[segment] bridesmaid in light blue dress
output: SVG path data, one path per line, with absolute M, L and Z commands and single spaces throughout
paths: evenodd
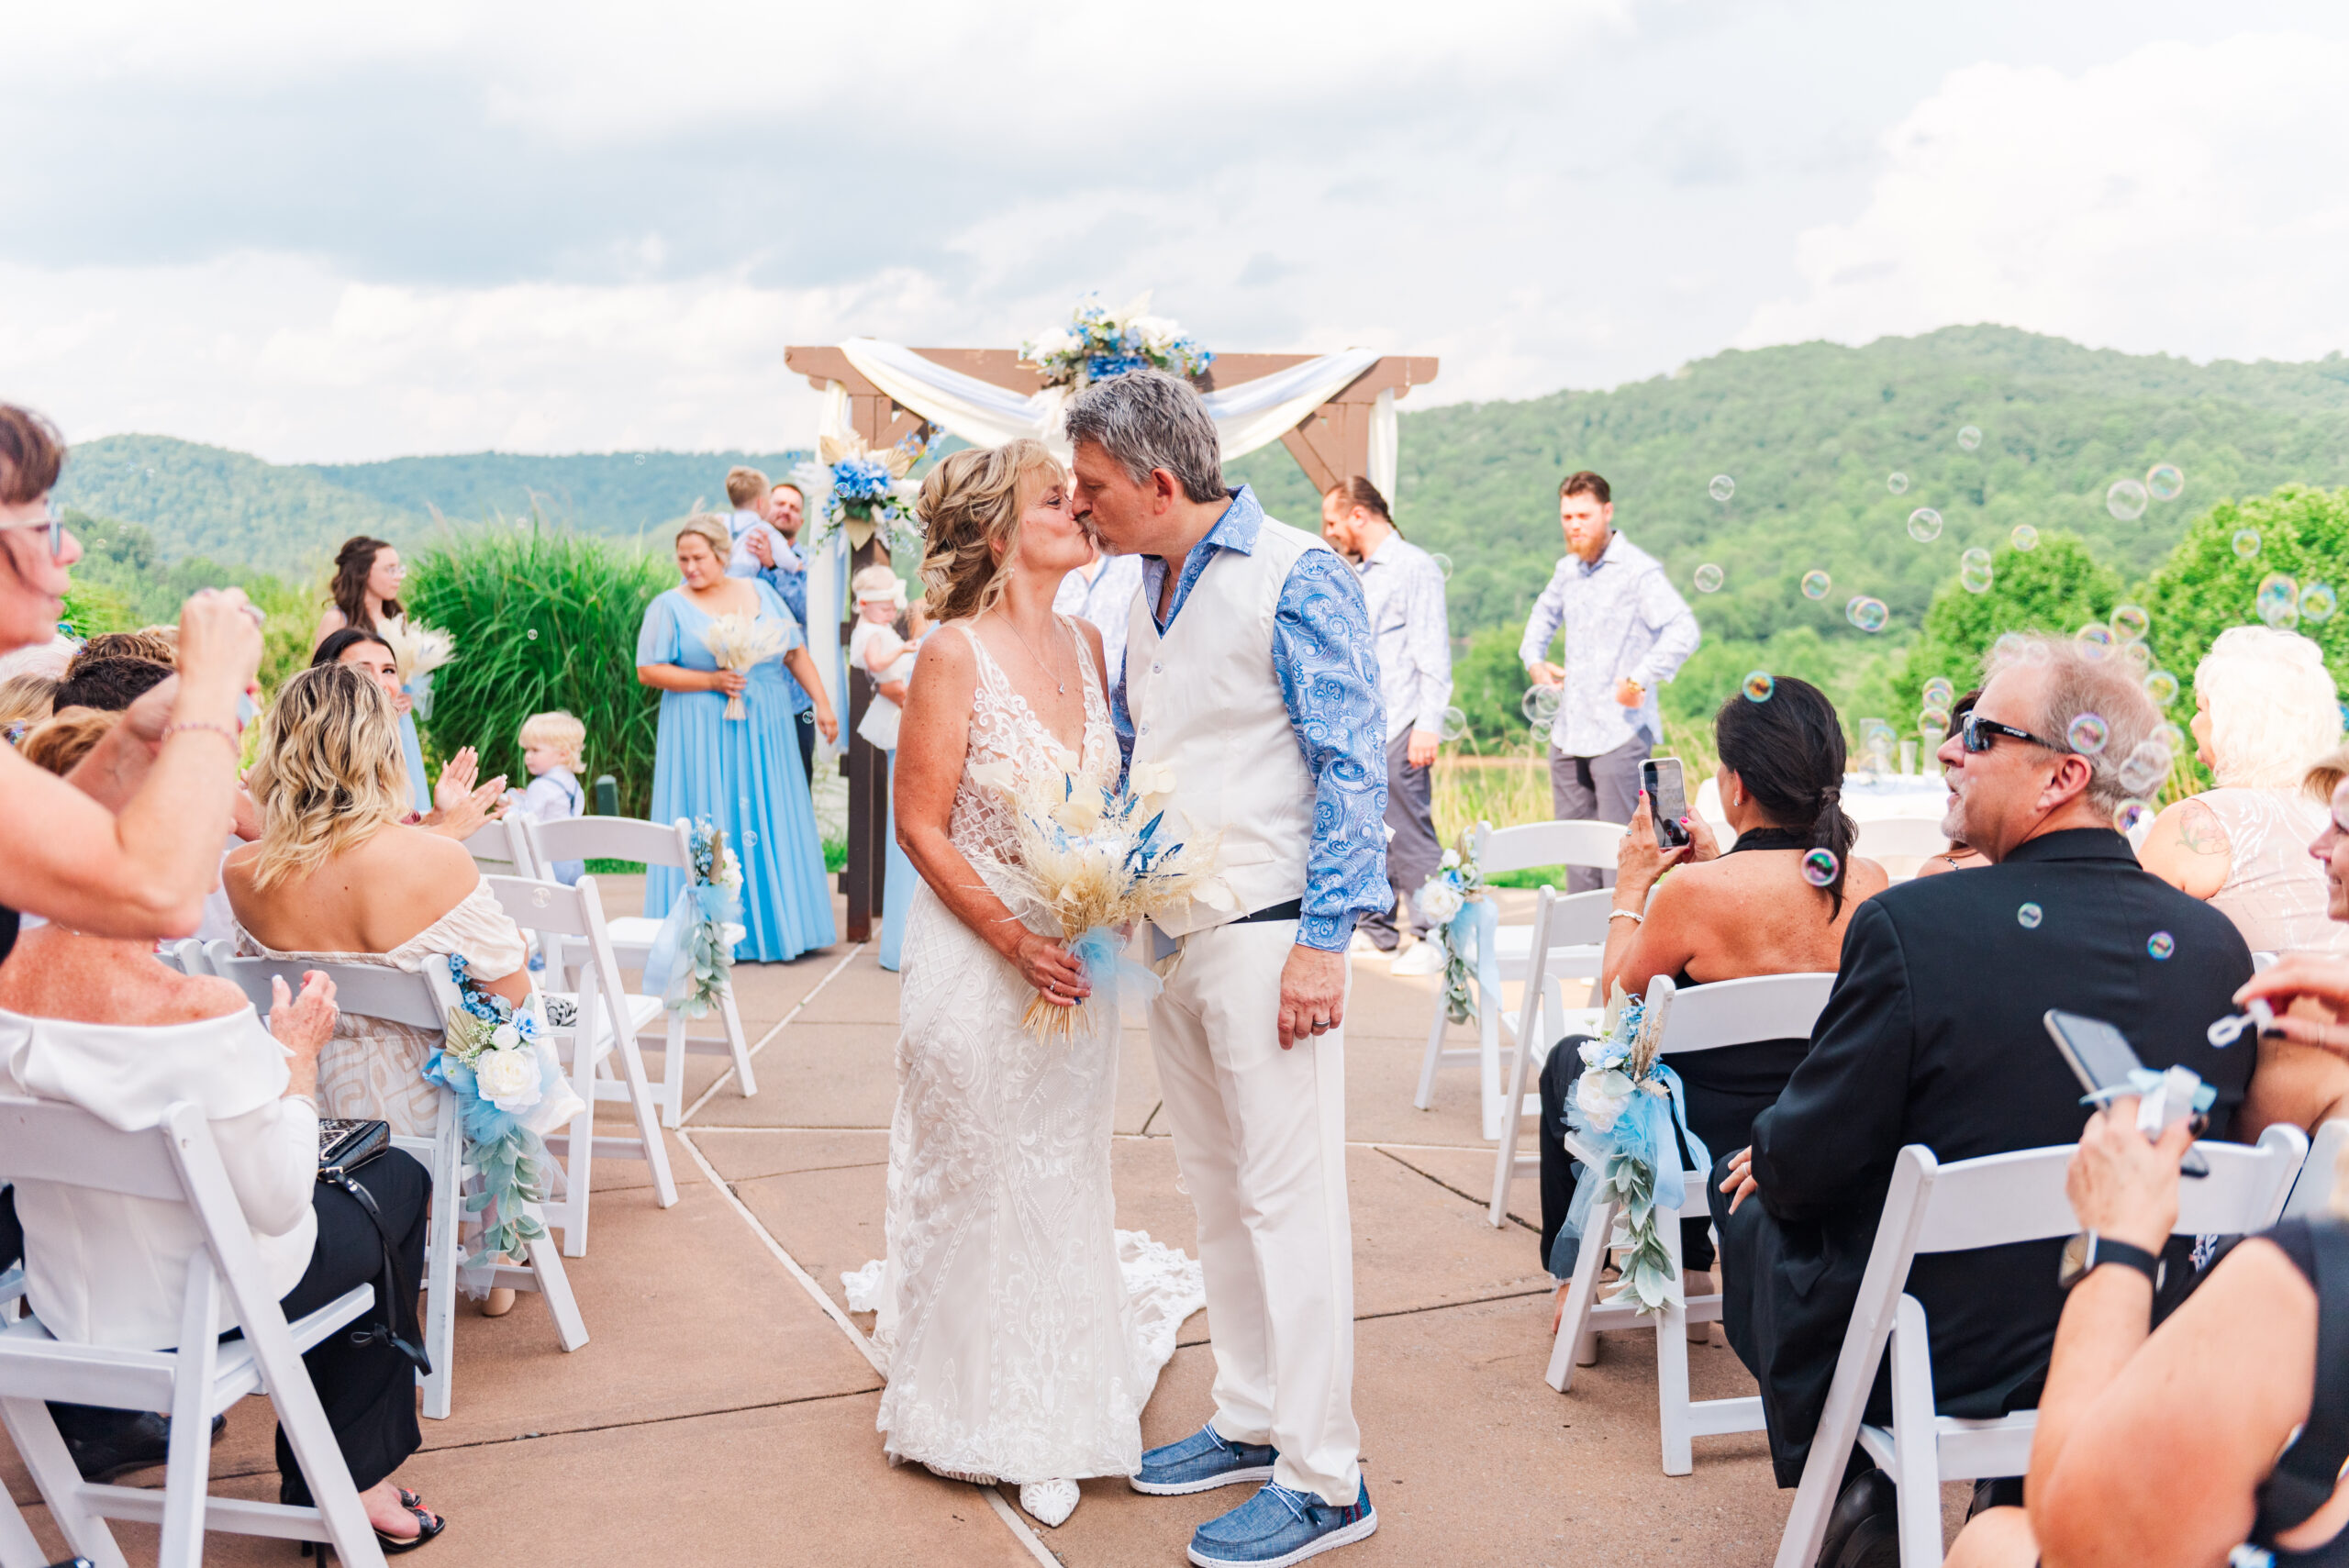
M 331 603 L 322 615 L 313 639 L 313 653 L 334 632 L 350 627 L 373 634 L 384 621 L 399 619 L 406 613 L 398 596 L 407 573 L 395 547 L 382 539 L 363 535 L 349 539 L 339 548 L 329 590 Z M 422 754 L 415 713 L 405 705 L 399 717 L 400 747 L 412 789 L 414 809 L 420 814 L 434 810 L 433 791 Z M 421 695 L 411 685 L 402 685 L 402 694 L 412 699 Z M 429 683 L 429 676 L 418 677 L 418 684 Z
M 741 919 L 747 933 L 734 952 L 740 961 L 781 962 L 837 940 L 829 888 L 783 666 L 787 666 L 814 698 L 817 726 L 828 740 L 837 738 L 837 724 L 796 620 L 774 591 L 763 582 L 725 575 L 731 540 L 725 518 L 704 515 L 689 520 L 676 535 L 676 555 L 685 584 L 657 595 L 645 611 L 637 652 L 639 680 L 662 691 L 650 817 L 659 822 L 707 819 L 722 828 L 742 865 Z M 746 672 L 720 671 L 704 639 L 717 617 L 750 614 L 785 628 L 785 653 Z M 648 867 L 646 913 L 656 918 L 666 914 L 685 884 L 677 868 Z M 739 691 L 749 711 L 742 720 L 723 716 L 731 691 Z

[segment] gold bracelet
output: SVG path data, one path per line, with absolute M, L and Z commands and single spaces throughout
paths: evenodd
M 163 738 L 167 740 L 174 734 L 185 731 L 206 731 L 215 733 L 223 738 L 240 757 L 242 750 L 241 730 L 219 721 L 201 720 L 173 721 L 166 727 Z

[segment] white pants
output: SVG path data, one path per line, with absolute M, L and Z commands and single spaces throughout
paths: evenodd
M 1353 1347 L 1352 1258 L 1345 1165 L 1342 1029 L 1282 1051 L 1276 1030 L 1281 974 L 1295 940 L 1296 921 L 1267 921 L 1214 927 L 1182 939 L 1149 1014 L 1156 1064 L 1182 1174 L 1196 1209 L 1216 1365 L 1214 1429 L 1227 1440 L 1275 1446 L 1275 1482 L 1344 1507 L 1357 1498 L 1359 1432 L 1351 1407 Z

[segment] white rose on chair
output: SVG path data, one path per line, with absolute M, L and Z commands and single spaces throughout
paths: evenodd
M 1416 901 L 1420 914 L 1435 926 L 1447 926 L 1462 910 L 1465 903 L 1460 890 L 1448 879 L 1431 879 L 1417 893 Z
M 518 1035 L 516 1047 L 498 1046 L 482 1052 L 472 1064 L 480 1095 L 509 1115 L 517 1115 L 538 1104 L 542 1096 L 540 1064 L 536 1052 L 519 1045 Z M 501 1035 L 514 1032 L 508 1025 L 496 1031 Z

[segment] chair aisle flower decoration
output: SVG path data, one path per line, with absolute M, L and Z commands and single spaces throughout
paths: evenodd
M 1596 1178 L 1586 1167 L 1550 1262 L 1558 1278 L 1572 1274 L 1593 1202 L 1602 1198 L 1618 1206 L 1613 1233 L 1598 1243 L 1622 1251 L 1620 1286 L 1606 1305 L 1630 1304 L 1642 1314 L 1657 1314 L 1683 1300 L 1681 1282 L 1662 1238 L 1663 1209 L 1677 1213 L 1687 1197 L 1679 1140 L 1684 1140 L 1697 1172 L 1710 1171 L 1711 1153 L 1687 1127 L 1685 1095 L 1679 1077 L 1657 1054 L 1675 989 L 1668 976 L 1650 984 L 1647 999 L 1627 995 L 1620 983 L 1613 985 L 1598 1036 L 1579 1048 L 1584 1066 L 1566 1110 L 1567 1128 L 1580 1144 L 1601 1157 Z
M 1147 291 L 1119 311 L 1105 309 L 1097 295 L 1088 294 L 1080 301 L 1068 326 L 1052 328 L 1021 344 L 1021 360 L 1042 370 L 1045 386 L 1077 390 L 1088 384 L 1144 368 L 1154 368 L 1194 380 L 1208 370 L 1216 356 L 1171 319 L 1147 314 L 1152 295 Z
M 1017 858 L 1007 869 L 1013 895 L 1042 913 L 1083 965 L 1093 995 L 1074 1007 L 1054 1006 L 1039 995 L 1030 1001 L 1023 1020 L 1040 1039 L 1065 1041 L 1074 1036 L 1081 1012 L 1099 1003 L 1116 1013 L 1124 986 L 1147 998 L 1160 987 L 1156 975 L 1122 957 L 1134 923 L 1195 897 L 1229 913 L 1232 898 L 1214 871 L 1214 849 L 1180 840 L 1167 843 L 1163 799 L 1174 791 L 1174 770 L 1163 763 L 1136 767 L 1123 788 L 1080 771 L 1075 756 L 1063 752 L 1063 774 L 1042 786 L 1019 790 L 1010 762 L 980 763 L 970 770 L 973 782 L 999 792 L 1014 809 Z
M 1441 864 L 1414 896 L 1415 906 L 1428 926 L 1428 940 L 1436 943 L 1444 955 L 1443 998 L 1449 1022 L 1469 1024 L 1477 1018 L 1477 991 L 1469 984 L 1473 967 L 1480 966 L 1480 986 L 1486 994 L 1497 996 L 1498 982 L 1495 946 L 1498 911 L 1489 896 L 1473 850 L 1474 828 L 1464 830 L 1456 847 L 1444 852 Z
M 478 1173 L 482 1187 L 464 1200 L 466 1214 L 481 1217 L 486 1229 L 462 1266 L 474 1277 L 461 1282 L 470 1293 L 486 1287 L 485 1271 L 501 1257 L 519 1257 L 527 1243 L 545 1237 L 544 1224 L 526 1207 L 546 1202 L 552 1164 L 547 1158 L 543 1135 L 562 1126 L 584 1109 L 543 1030 L 536 996 L 523 1007 L 485 990 L 472 977 L 465 956 L 452 953 L 446 962 L 462 1006 L 449 1017 L 443 1043 L 424 1066 L 422 1076 L 455 1094 L 467 1162 Z
M 810 558 L 837 532 L 845 530 L 851 548 L 861 548 L 878 530 L 894 558 L 909 552 L 918 559 L 922 548 L 922 530 L 913 510 L 919 490 L 906 478 L 934 438 L 927 423 L 893 446 L 872 452 L 856 435 L 825 435 L 818 439 L 818 462 L 797 463 L 793 473 L 811 496 L 821 490 L 823 496 L 798 543 L 801 552 Z
M 444 629 L 417 625 L 409 617 L 390 617 L 377 626 L 377 632 L 391 651 L 397 677 L 413 700 L 415 713 L 419 719 L 429 719 L 432 703 L 431 675 L 455 657 L 453 637 Z
M 643 971 L 648 984 L 659 980 L 662 1003 L 690 1018 L 699 1018 L 717 1006 L 729 982 L 734 946 L 743 938 L 746 929 L 739 923 L 743 872 L 719 828 L 705 817 L 690 828 L 692 862 L 687 880 L 649 947 Z

